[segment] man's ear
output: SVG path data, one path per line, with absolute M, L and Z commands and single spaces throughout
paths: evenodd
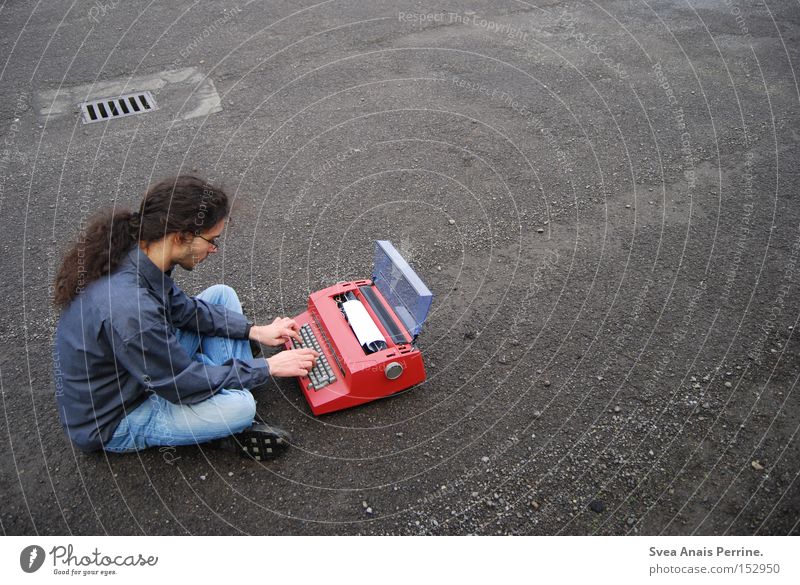
M 192 234 L 188 232 L 173 232 L 171 235 L 173 239 L 173 245 L 181 246 L 191 242 L 193 238 Z

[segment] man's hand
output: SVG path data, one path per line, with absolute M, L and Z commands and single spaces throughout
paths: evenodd
M 275 318 L 272 324 L 264 326 L 253 326 L 250 330 L 249 338 L 266 346 L 280 346 L 292 338 L 300 342 L 299 326 L 293 319 L 285 317 Z
M 271 375 L 275 377 L 285 377 L 306 376 L 315 363 L 316 359 L 320 354 L 309 348 L 302 349 L 285 350 L 271 357 L 266 360 L 269 366 Z

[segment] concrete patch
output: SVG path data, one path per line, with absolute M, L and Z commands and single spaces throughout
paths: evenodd
M 150 115 L 168 116 L 173 120 L 184 120 L 216 113 L 222 111 L 221 102 L 212 79 L 206 76 L 199 68 L 190 67 L 177 70 L 165 71 L 143 76 L 98 81 L 94 83 L 39 92 L 36 97 L 36 110 L 38 115 L 49 119 L 67 116 L 80 116 L 79 104 L 84 101 L 112 97 L 137 91 L 151 91 L 155 95 L 160 110 Z

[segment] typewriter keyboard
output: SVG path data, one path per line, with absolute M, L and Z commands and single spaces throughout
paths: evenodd
M 294 349 L 309 348 L 313 349 L 320 354 L 308 375 L 310 382 L 310 388 L 314 390 L 318 390 L 335 381 L 336 378 L 325 354 L 322 350 L 320 344 L 309 324 L 302 325 L 299 332 L 303 342 L 299 344 L 296 340 L 292 340 Z

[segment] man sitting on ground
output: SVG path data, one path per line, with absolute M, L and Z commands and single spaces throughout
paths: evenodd
M 299 340 L 298 325 L 290 318 L 279 318 L 269 325 L 257 326 L 247 320 L 234 290 L 224 285 L 213 286 L 193 298 L 186 295 L 169 276 L 176 265 L 189 271 L 220 249 L 219 238 L 230 210 L 225 192 L 195 177 L 182 176 L 153 185 L 144 196 L 138 212 L 118 211 L 97 214 L 64 258 L 56 278 L 54 304 L 63 309 L 56 332 L 54 358 L 59 416 L 68 436 L 80 450 L 124 453 L 152 447 L 207 443 L 257 459 L 270 459 L 287 448 L 291 439 L 284 430 L 254 421 L 256 406 L 249 389 L 265 384 L 270 377 L 306 376 L 318 354 L 310 349 L 284 350 L 267 359 L 253 357 L 250 340 L 268 346 L 280 346 L 291 337 Z

